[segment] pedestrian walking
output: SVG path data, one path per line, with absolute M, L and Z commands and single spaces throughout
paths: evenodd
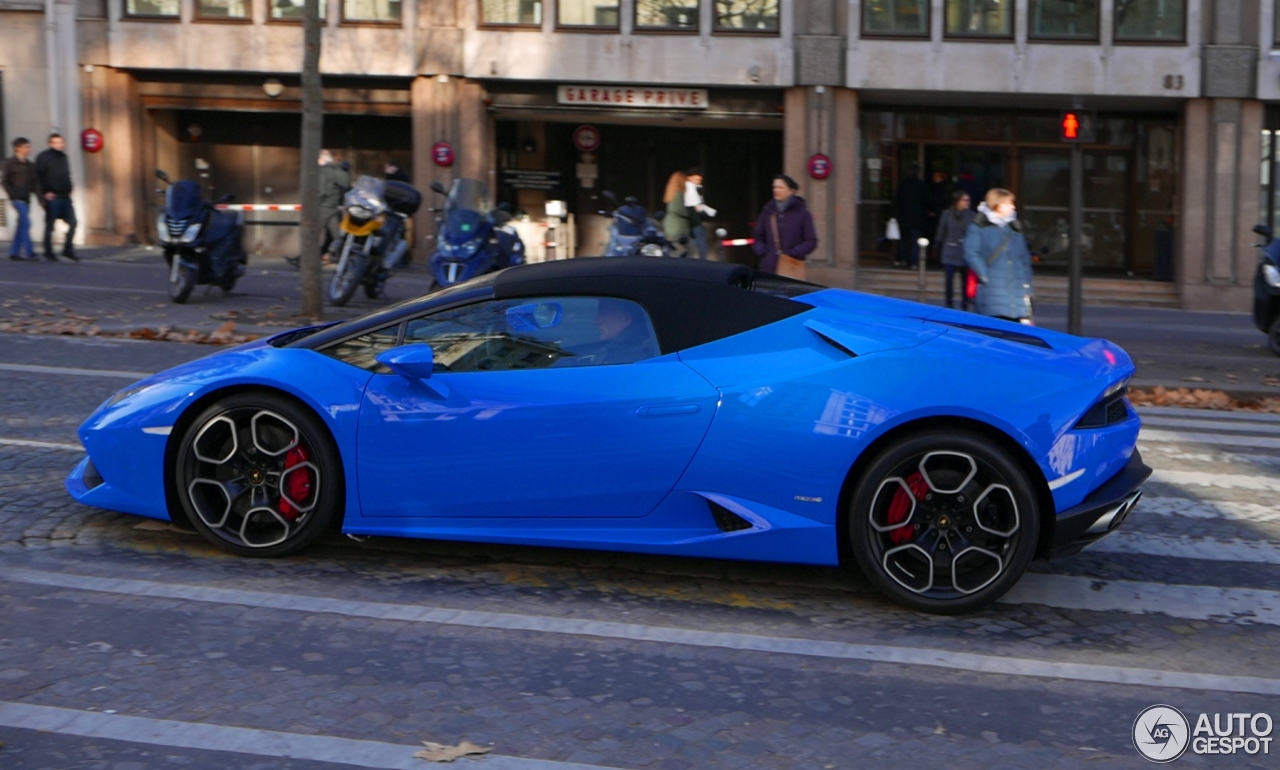
M 1031 257 L 1016 214 L 1015 196 L 1007 189 L 993 188 L 987 194 L 966 234 L 964 249 L 966 265 L 977 277 L 976 307 L 978 312 L 984 315 L 1030 324 L 1032 320 L 1032 286 Z
M 687 180 L 687 176 L 682 170 L 671 173 L 664 191 L 663 200 L 665 207 L 665 213 L 662 220 L 664 235 L 672 244 L 681 244 L 682 255 L 688 256 L 689 248 L 690 227 L 684 193 Z
M 685 172 L 686 178 L 684 196 L 684 203 L 687 209 L 687 216 L 689 223 L 691 244 L 692 248 L 686 253 L 700 259 L 709 259 L 709 248 L 705 221 L 713 219 L 718 212 L 706 203 L 702 195 L 703 174 L 699 168 L 695 167 Z
M 25 137 L 18 137 L 12 141 L 13 154 L 5 163 L 0 174 L 0 183 L 18 215 L 14 235 L 9 251 L 9 258 L 15 260 L 35 260 L 34 246 L 30 233 L 30 207 L 31 197 L 37 186 L 33 164 L 30 160 L 31 144 Z
M 762 208 L 756 223 L 753 248 L 760 259 L 759 267 L 761 271 L 803 280 L 807 279 L 806 257 L 816 249 L 818 242 L 813 218 L 803 198 L 798 195 L 799 185 L 789 175 L 781 174 L 774 177 L 772 184 L 772 199 Z
M 73 261 L 79 261 L 73 245 L 77 222 L 71 195 L 73 188 L 69 158 L 65 152 L 65 140 L 59 133 L 49 135 L 48 148 L 37 156 L 34 166 L 37 192 L 45 209 L 44 256 L 46 260 L 57 262 L 53 249 L 53 237 L 55 222 L 59 220 L 65 221 L 68 227 L 63 246 L 62 256 Z
M 318 204 L 320 219 L 324 231 L 321 237 L 321 254 L 327 254 L 339 242 L 342 236 L 340 212 L 344 194 L 351 188 L 350 172 L 335 161 L 332 151 L 323 149 L 319 155 L 319 197 Z
M 938 247 L 940 259 L 945 272 L 945 303 L 948 308 L 953 308 L 953 281 L 958 275 L 961 300 L 961 308 L 967 310 L 969 306 L 969 301 L 965 293 L 968 270 L 965 261 L 965 240 L 967 232 L 975 217 L 975 213 L 971 208 L 971 200 L 969 194 L 960 189 L 950 195 L 950 205 L 940 216 L 934 240 Z
M 900 179 L 897 192 L 893 202 L 893 214 L 899 225 L 901 237 L 898 242 L 898 258 L 895 262 L 896 266 L 915 269 L 919 256 L 919 248 L 918 241 L 928 230 L 929 192 L 927 185 L 920 176 L 920 171 L 918 165 L 910 165 L 906 175 Z

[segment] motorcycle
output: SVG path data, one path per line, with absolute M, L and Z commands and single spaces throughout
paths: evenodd
M 616 197 L 611 191 L 602 191 L 600 198 L 613 209 L 599 211 L 600 215 L 612 218 L 609 239 L 604 253 L 604 257 L 641 256 L 666 257 L 675 256 L 675 245 L 666 238 L 660 222 L 666 211 L 659 211 L 656 217 L 650 217 L 637 198 L 629 195 L 620 206 Z M 687 243 L 687 237 L 681 237 L 679 244 Z
M 431 190 L 446 197 L 442 217 L 438 217 L 439 233 L 436 251 L 430 260 L 436 288 L 451 286 L 474 277 L 515 265 L 523 264 L 525 260 L 525 247 L 517 231 L 511 224 L 512 214 L 509 206 L 504 203 L 493 209 L 488 208 L 488 187 L 477 179 L 456 179 L 447 191 L 440 182 L 432 183 Z
M 406 238 L 407 222 L 421 204 L 421 195 L 414 187 L 402 182 L 361 176 L 343 198 L 341 229 L 343 235 L 329 249 L 338 249 L 338 263 L 328 286 L 328 297 L 331 303 L 338 306 L 346 305 L 358 286 L 363 286 L 366 296 L 372 299 L 381 297 L 391 270 L 401 264 L 410 248 Z
M 1254 281 L 1253 321 L 1258 329 L 1268 335 L 1268 348 L 1274 353 L 1280 356 L 1280 240 L 1274 239 L 1272 229 L 1264 225 L 1256 225 L 1252 231 L 1262 237 L 1264 242 L 1254 244 L 1261 251 Z
M 216 285 L 229 294 L 245 271 L 247 256 L 242 243 L 244 225 L 242 213 L 218 211 L 215 205 L 232 201 L 234 196 L 225 195 L 213 204 L 203 200 L 200 183 L 188 180 L 173 182 L 163 170 L 156 170 L 156 177 L 166 183 L 164 211 L 158 216 L 157 231 L 166 263 L 169 267 L 169 295 L 174 303 L 185 303 L 196 285 Z

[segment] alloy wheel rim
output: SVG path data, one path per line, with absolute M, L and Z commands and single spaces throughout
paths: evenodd
M 214 416 L 200 426 L 183 459 L 185 494 L 194 513 L 211 532 L 232 544 L 250 548 L 268 548 L 282 544 L 306 527 L 319 501 L 322 474 L 314 461 L 318 454 L 294 422 L 274 411 L 250 407 L 233 409 Z
M 882 479 L 871 502 L 871 512 L 866 521 L 872 551 L 883 572 L 903 589 L 933 600 L 958 600 L 985 589 L 1005 574 L 1022 538 L 1022 514 L 1007 479 L 989 464 L 963 451 L 935 451 L 912 456 L 898 464 Z

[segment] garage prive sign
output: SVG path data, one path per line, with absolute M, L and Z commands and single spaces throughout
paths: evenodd
M 707 89 L 584 85 L 560 85 L 557 92 L 557 100 L 560 105 L 605 106 L 628 108 L 708 109 L 708 94 Z

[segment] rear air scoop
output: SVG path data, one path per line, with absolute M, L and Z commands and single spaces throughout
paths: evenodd
M 850 321 L 827 319 L 811 319 L 805 321 L 804 326 L 829 344 L 853 356 L 861 356 L 878 352 L 916 347 L 944 333 L 945 329 L 920 325 L 912 327 L 884 321 L 868 316 L 862 316 Z

